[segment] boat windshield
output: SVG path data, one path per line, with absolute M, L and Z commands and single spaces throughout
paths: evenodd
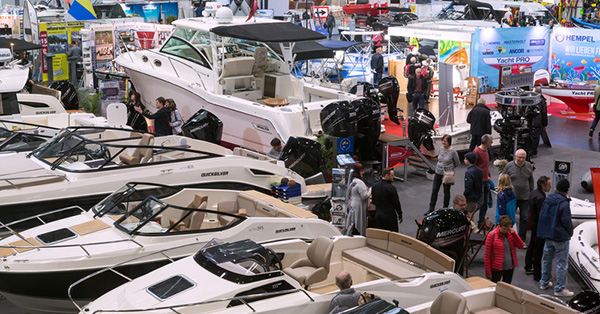
M 231 243 L 216 244 L 216 240 L 211 241 L 194 256 L 194 260 L 201 266 L 212 273 L 226 280 L 238 283 L 248 283 L 283 275 L 279 270 L 273 266 L 278 257 L 270 250 L 248 239 Z
M 463 11 L 458 10 L 454 9 L 445 9 L 447 10 L 443 10 L 435 17 L 439 19 L 453 20 L 457 20 L 464 19 L 465 12 Z
M 157 233 L 164 232 L 168 229 L 163 227 L 156 221 L 158 214 L 162 212 L 168 205 L 155 197 L 150 196 L 139 204 L 131 211 L 123 215 L 117 220 L 116 225 L 121 227 L 130 234 L 137 232 L 148 233 Z
M 115 214 L 124 214 L 126 211 L 121 203 L 125 201 L 130 195 L 136 191 L 135 186 L 130 185 L 126 184 L 108 196 L 100 202 L 93 206 L 91 209 L 97 216 L 101 217 L 108 213 Z
M 31 153 L 33 156 L 50 164 L 53 170 L 66 161 L 70 162 L 87 161 L 93 160 L 100 165 L 111 160 L 110 150 L 104 144 L 87 139 L 75 132 L 69 130 L 65 130 L 46 142 Z
M 106 215 L 123 215 L 127 213 L 127 208 L 134 207 L 139 202 L 146 199 L 150 196 L 154 196 L 160 198 L 171 196 L 181 191 L 181 188 L 177 188 L 163 185 L 132 183 L 128 183 L 117 190 L 95 205 L 91 209 L 95 214 L 95 215 L 100 217 Z

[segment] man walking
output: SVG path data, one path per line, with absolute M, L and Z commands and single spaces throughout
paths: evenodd
M 477 104 L 469 113 L 467 117 L 467 121 L 470 125 L 471 142 L 470 144 L 469 151 L 473 151 L 474 148 L 480 144 L 481 136 L 485 134 L 492 134 L 491 123 L 490 109 L 487 107 L 484 99 L 480 98 L 477 103 Z
M 473 152 L 469 152 L 465 155 L 464 162 L 468 167 L 465 174 L 464 192 L 463 194 L 466 198 L 467 203 L 466 210 L 466 215 L 468 219 L 472 222 L 472 217 L 477 207 L 477 203 L 481 196 L 483 183 L 483 174 L 481 170 L 475 164 L 477 160 L 477 156 Z
M 393 168 L 385 168 L 382 173 L 382 179 L 372 187 L 372 201 L 376 208 L 375 219 L 377 228 L 383 229 L 395 232 L 398 232 L 398 224 L 403 222 L 402 210 L 398 195 L 396 188 L 392 184 L 394 177 L 394 172 Z
M 547 104 L 545 99 L 542 94 L 540 98 L 540 102 L 537 104 L 539 108 L 539 112 L 533 120 L 532 123 L 532 130 L 533 138 L 532 149 L 532 153 L 531 158 L 537 157 L 538 149 L 539 144 L 542 132 L 545 130 L 548 125 L 548 121 Z M 541 95 L 541 89 L 539 86 L 535 88 L 535 91 Z
M 541 176 L 537 182 L 537 189 L 532 192 L 529 197 L 530 219 L 530 226 L 532 231 L 530 240 L 525 259 L 525 268 L 526 274 L 533 274 L 534 281 L 540 281 L 541 277 L 541 262 L 545 240 L 537 237 L 537 228 L 541 210 L 547 193 L 549 192 L 552 186 L 550 178 L 546 176 Z
M 422 69 L 418 67 L 415 71 L 415 75 L 409 77 L 407 89 L 409 91 L 407 92 L 412 94 L 412 100 L 413 114 L 417 108 L 424 108 L 424 94 L 423 96 L 425 85 L 425 79 L 422 74 Z
M 538 225 L 545 227 L 537 229 L 537 234 L 538 238 L 545 239 L 544 251 L 542 261 L 540 287 L 541 291 L 552 287 L 552 263 L 556 256 L 556 285 L 554 289 L 554 295 L 560 297 L 570 297 L 575 294 L 566 288 L 567 282 L 568 259 L 569 249 L 569 241 L 573 234 L 573 230 L 572 219 L 570 209 L 570 199 L 567 195 L 570 184 L 567 179 L 561 179 L 556 186 L 556 192 L 548 196 L 544 202 L 541 210 Z
M 384 62 L 382 54 L 381 56 L 382 49 L 381 45 L 377 47 L 375 52 L 372 57 L 371 62 L 371 69 L 373 73 L 373 83 L 374 85 L 378 85 L 379 81 L 381 80 L 384 70 Z
M 473 152 L 477 156 L 475 165 L 482 170 L 483 177 L 482 190 L 482 195 L 478 203 L 479 217 L 478 222 L 478 226 L 480 226 L 484 223 L 486 216 L 488 206 L 490 191 L 490 185 L 489 181 L 491 177 L 489 166 L 490 157 L 488 151 L 492 144 L 493 140 L 491 134 L 484 134 L 481 138 L 481 144 L 474 149 Z
M 519 216 L 518 233 L 524 243 L 525 243 L 528 225 L 529 209 L 529 196 L 534 187 L 533 168 L 532 164 L 525 159 L 527 154 L 524 149 L 520 149 L 515 152 L 514 162 L 508 162 L 503 171 L 503 174 L 507 174 L 510 176 L 516 197 L 517 203 L 517 208 L 519 211 Z
M 593 109 L 595 116 L 594 120 L 593 121 L 589 132 L 589 136 L 592 137 L 595 129 L 597 125 L 600 120 L 600 85 L 596 85 L 596 86 L 594 90 L 594 95 L 595 101 Z M 600 137 L 600 132 L 599 134 L 599 139 Z

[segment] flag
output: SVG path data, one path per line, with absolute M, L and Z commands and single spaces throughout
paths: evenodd
M 74 21 L 93 20 L 97 19 L 94 9 L 90 0 L 74 0 L 70 8 L 65 16 L 65 21 Z
M 258 9 L 258 7 L 257 0 L 252 0 L 251 6 L 248 18 L 247 18 L 246 22 L 252 18 L 252 17 Z

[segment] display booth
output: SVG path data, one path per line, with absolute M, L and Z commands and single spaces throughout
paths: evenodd
M 23 35 L 22 31 L 23 15 L 23 10 L 20 8 L 5 8 L 0 10 L 0 37 L 5 38 L 15 38 L 22 39 Z
M 144 22 L 151 23 L 158 23 L 161 18 L 165 24 L 174 20 L 178 19 L 178 2 L 158 2 L 154 1 L 149 3 L 127 4 L 121 4 L 124 12 L 128 17 L 134 17 L 136 16 L 144 18 Z
M 55 55 L 52 59 L 53 81 L 69 80 L 69 69 L 67 57 L 67 53 L 75 38 L 80 39 L 81 35 L 80 31 L 84 28 L 84 22 L 62 22 L 60 23 L 40 23 L 39 26 L 40 43 L 42 46 L 43 57 L 49 54 Z M 47 62 L 47 58 L 42 58 L 42 81 L 48 81 L 49 77 L 48 73 L 49 69 Z

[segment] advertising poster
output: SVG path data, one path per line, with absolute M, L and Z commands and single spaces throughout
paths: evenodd
M 114 58 L 114 50 L 113 25 L 99 25 L 93 29 L 94 33 L 93 37 L 94 39 L 94 59 L 93 57 L 94 68 L 99 71 L 112 71 L 112 61 Z
M 166 41 L 169 37 L 174 28 L 172 25 L 164 25 L 158 24 L 154 27 L 156 27 L 156 38 L 155 42 L 156 47 L 152 47 L 152 48 L 156 48 L 161 47 Z
M 164 20 L 164 24 L 166 24 L 173 21 L 177 19 L 178 15 L 178 5 L 175 1 L 171 3 L 161 3 L 160 6 L 160 14 L 161 16 Z
M 469 65 L 470 59 L 471 42 L 465 42 L 449 40 L 439 40 L 439 61 L 444 63 L 457 64 L 465 64 Z
M 80 30 L 84 27 L 83 22 L 71 22 L 67 23 L 40 23 L 40 43 L 43 47 L 42 50 L 44 53 L 48 52 L 55 55 L 52 60 L 53 72 L 53 80 L 69 80 L 67 53 L 69 46 L 72 42 L 73 39 L 81 40 Z M 42 59 L 43 78 L 44 82 L 48 80 L 48 69 L 45 58 Z
M 160 9 L 159 4 L 144 4 L 146 5 L 142 5 L 142 9 L 145 23 L 146 22 L 153 23 L 157 23 L 160 18 Z
M 552 47 L 550 65 L 550 70 L 552 78 L 557 80 L 586 82 L 591 80 L 596 81 L 600 80 L 600 30 L 596 30 L 575 28 L 558 28 L 553 30 L 551 37 Z
M 479 77 L 483 76 L 488 77 L 490 87 L 498 88 L 500 67 L 507 65 L 511 65 L 512 73 L 517 74 L 522 67 L 531 67 L 533 72 L 539 69 L 546 69 L 548 64 L 549 42 L 549 29 L 546 25 L 537 27 L 508 28 L 486 29 L 477 29 L 473 38 L 473 50 L 471 66 L 471 75 Z

